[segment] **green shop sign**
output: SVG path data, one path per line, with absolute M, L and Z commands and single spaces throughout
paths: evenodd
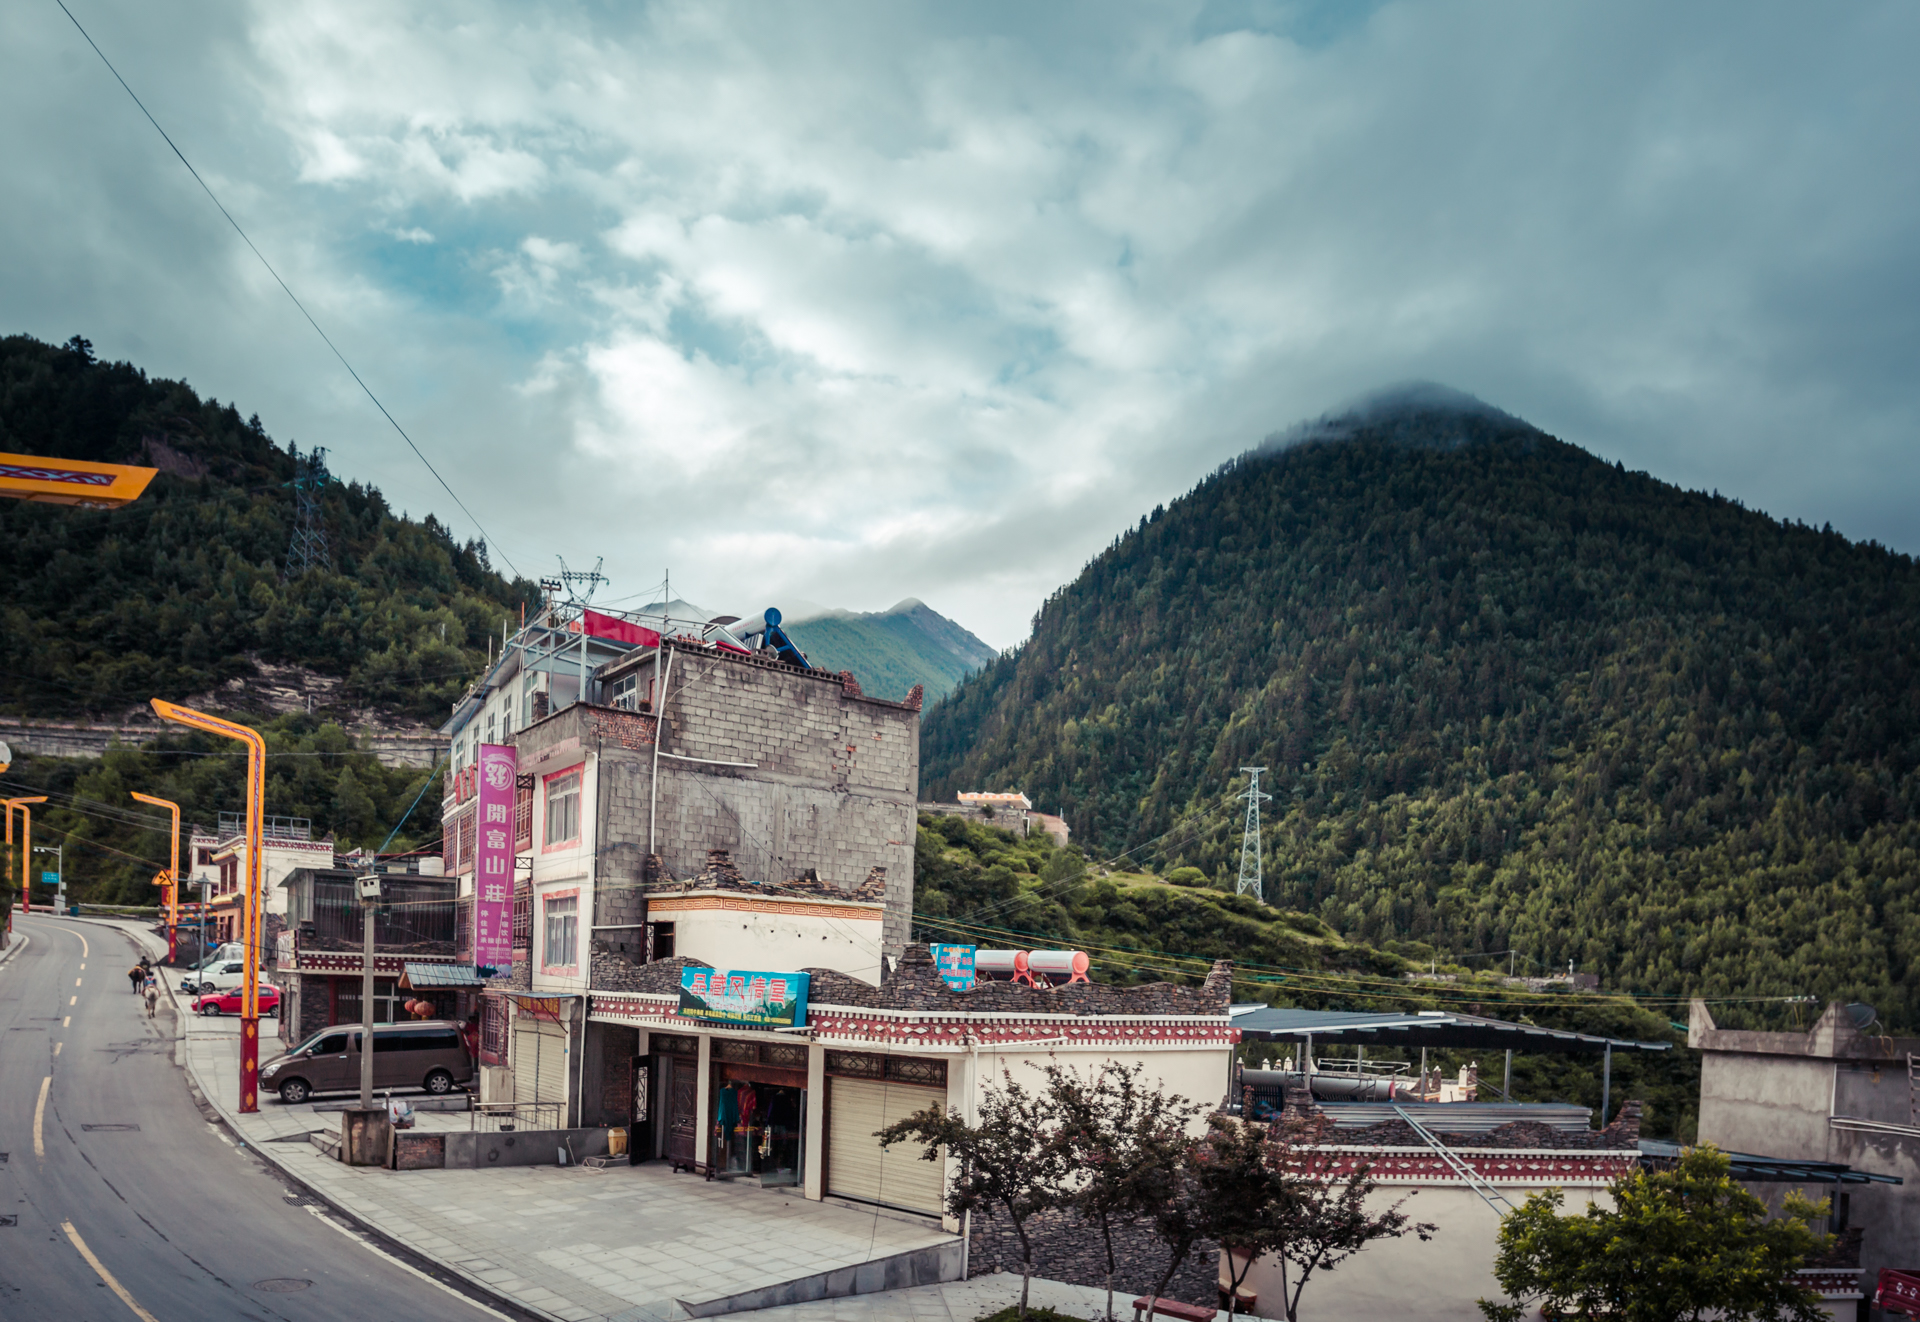
M 710 1022 L 772 1028 L 805 1027 L 809 974 L 801 973 L 682 968 L 679 1013 L 682 1017 Z

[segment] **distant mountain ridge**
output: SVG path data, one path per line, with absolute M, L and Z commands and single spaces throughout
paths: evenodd
M 812 666 L 832 672 L 850 671 L 868 695 L 902 701 L 916 684 L 922 686 L 928 706 L 949 693 L 958 682 L 999 654 L 961 625 L 937 613 L 916 598 L 907 598 L 884 611 L 863 613 L 793 599 L 781 606 L 782 626 Z M 641 618 L 664 614 L 675 620 L 702 623 L 729 617 L 677 598 L 670 603 L 652 602 L 634 612 Z M 742 627 L 759 624 L 765 607 L 749 607 L 733 612 Z
M 866 693 L 883 698 L 902 699 L 915 684 L 922 685 L 929 705 L 946 696 L 962 679 L 995 658 L 996 651 L 960 625 L 911 597 L 882 612 L 862 613 L 828 609 L 795 621 L 791 616 L 783 627 L 812 664 L 830 670 L 853 671 Z
M 1243 766 L 1264 766 L 1266 898 L 1317 915 L 1348 938 L 1388 949 L 1412 939 L 1464 956 L 1511 950 L 1535 963 L 1599 973 L 1609 986 L 1657 994 L 1860 999 L 1907 1024 L 1920 1023 L 1920 912 L 1909 861 L 1920 854 L 1920 571 L 1912 558 L 1624 470 L 1471 397 L 1423 386 L 1385 395 L 1273 436 L 1126 532 L 1043 605 L 1032 639 L 962 683 L 923 726 L 923 798 L 984 784 L 1016 786 L 1072 824 L 1076 842 L 1231 878 L 1238 863 Z

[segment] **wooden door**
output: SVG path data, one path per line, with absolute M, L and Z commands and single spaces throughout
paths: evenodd
M 697 1066 L 694 1062 L 676 1059 L 672 1062 L 668 1085 L 668 1123 L 666 1156 L 670 1161 L 692 1163 L 695 1159 L 695 1143 L 697 1116 Z

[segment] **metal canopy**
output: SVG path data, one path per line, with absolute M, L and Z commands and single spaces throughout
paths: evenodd
M 1737 1152 L 1723 1152 L 1730 1160 L 1732 1178 L 1745 1182 L 1859 1184 L 1869 1183 L 1902 1184 L 1902 1178 L 1856 1170 L 1845 1164 L 1769 1157 Z M 1638 1150 L 1649 1165 L 1665 1166 L 1678 1161 L 1685 1149 L 1679 1144 L 1657 1140 L 1641 1139 Z
M 1369 1047 L 1426 1047 L 1474 1050 L 1503 1050 L 1555 1054 L 1602 1054 L 1608 1051 L 1670 1051 L 1672 1043 L 1610 1038 L 1454 1012 L 1424 1011 L 1404 1014 L 1343 1012 L 1263 1007 L 1245 1009 L 1235 1005 L 1231 1022 L 1247 1039 L 1313 1039 L 1315 1043 L 1356 1044 Z

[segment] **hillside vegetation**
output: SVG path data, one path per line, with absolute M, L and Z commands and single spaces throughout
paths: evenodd
M 0 620 L 0 709 L 19 715 L 117 714 L 157 696 L 179 700 L 253 673 L 253 659 L 296 664 L 343 679 L 343 702 L 437 722 L 485 661 L 488 640 L 536 594 L 533 584 L 509 582 L 490 569 L 483 545 L 459 543 L 429 515 L 419 522 L 395 515 L 377 489 L 357 483 L 331 483 L 320 497 L 333 563 L 291 582 L 282 578 L 294 517 L 295 458 L 231 405 L 202 399 L 184 383 L 151 378 L 130 364 L 98 362 L 81 340 L 58 348 L 23 335 L 0 338 L 0 451 L 158 467 L 162 470 L 142 497 L 127 508 L 105 512 L 0 500 L 0 571 L 9 587 Z
M 235 742 L 183 729 L 137 749 L 112 749 L 99 758 L 22 757 L 0 781 L 8 796 L 47 795 L 49 802 L 34 809 L 33 827 L 36 844 L 63 844 L 70 899 L 84 904 L 157 904 L 152 878 L 168 861 L 170 824 L 167 814 L 130 799 L 134 789 L 181 804 L 183 823 L 214 828 L 220 813 L 244 810 L 245 753 Z M 268 745 L 266 804 L 273 815 L 308 818 L 315 839 L 333 835 L 338 849 L 378 849 L 395 826 L 405 820 L 388 852 L 440 851 L 440 774 L 421 768 L 386 767 L 361 750 L 337 723 L 295 714 L 260 726 Z M 0 883 L 0 893 L 17 888 L 17 870 Z
M 1281 909 L 1212 886 L 1194 869 L 1177 869 L 1169 878 L 1090 865 L 1077 848 L 1057 849 L 1043 832 L 1024 837 L 961 817 L 921 815 L 916 845 L 915 938 L 992 948 L 1070 948 L 1088 952 L 1094 981 L 1126 984 L 1165 981 L 1197 985 L 1217 958 L 1236 961 L 1235 1001 L 1353 1010 L 1453 1009 L 1644 1041 L 1682 1044 L 1685 1036 L 1666 1018 L 1667 1005 L 1640 1006 L 1625 998 L 1516 990 L 1485 970 L 1445 967 L 1457 982 L 1409 982 L 1407 973 L 1424 972 L 1445 958 L 1426 945 L 1406 941 L 1384 951 L 1346 942 L 1313 915 Z M 1655 1055 L 1620 1053 L 1614 1061 L 1614 1100 L 1636 1098 L 1647 1104 L 1647 1133 L 1692 1139 L 1697 1117 L 1699 1061 L 1691 1052 L 1671 1050 Z M 1521 1054 L 1514 1059 L 1514 1096 L 1525 1101 L 1567 1100 L 1597 1108 L 1602 1100 L 1599 1061 L 1589 1058 Z M 1480 1065 L 1483 1079 L 1499 1080 L 1499 1065 L 1484 1053 L 1435 1052 L 1429 1062 L 1451 1072 L 1471 1062 Z M 1242 1058 L 1259 1065 L 1289 1050 L 1277 1044 L 1247 1043 Z M 1401 1058 L 1397 1052 L 1375 1049 L 1371 1058 Z M 1315 1054 L 1346 1054 L 1336 1047 Z
M 984 785 L 1019 785 L 1097 851 L 1132 850 L 1162 870 L 1189 863 L 1218 878 L 1237 868 L 1243 765 L 1266 766 L 1266 895 L 1361 943 L 1424 942 L 1465 961 L 1577 966 L 1624 990 L 1737 998 L 1797 995 L 1867 999 L 1900 1024 L 1919 1021 L 1913 869 L 1920 854 L 1920 690 L 1915 687 L 1920 575 L 1910 558 L 1625 471 L 1476 402 L 1424 395 L 1332 420 L 1237 460 L 1124 535 L 1044 605 L 1031 641 L 964 683 L 925 719 L 922 772 L 929 797 Z

